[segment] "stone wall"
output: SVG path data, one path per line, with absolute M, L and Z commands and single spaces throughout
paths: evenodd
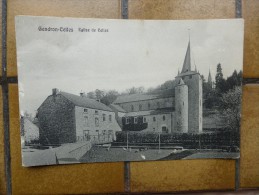
M 189 132 L 188 131 L 189 126 L 188 121 L 189 123 L 188 116 L 188 86 L 184 84 L 180 84 L 182 85 L 177 85 L 175 88 L 175 110 L 176 116 L 175 121 L 176 119 L 175 128 L 176 132 L 185 133 Z
M 114 136 L 116 131 L 121 131 L 121 129 L 117 122 L 115 117 L 115 113 L 110 111 L 98 110 L 76 106 L 75 109 L 75 115 L 76 123 L 75 121 L 76 129 L 76 136 L 81 138 L 85 136 L 89 136 L 93 139 L 98 139 L 98 136 L 106 134 L 106 135 L 111 134 Z
M 185 83 L 188 87 L 188 105 L 189 109 L 188 111 L 189 129 L 189 133 L 198 133 L 202 131 L 202 81 L 200 76 L 197 72 L 196 74 L 188 75 L 184 76 L 183 79 Z
M 60 94 L 54 95 L 49 96 L 43 103 L 38 110 L 39 130 L 39 136 L 41 144 L 52 145 L 76 142 L 75 123 L 74 105 Z

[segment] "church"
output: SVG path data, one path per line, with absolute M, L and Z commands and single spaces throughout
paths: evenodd
M 108 106 L 94 99 L 87 98 L 83 92 L 79 96 L 61 91 L 56 88 L 52 90 L 52 94 L 46 98 L 37 111 L 37 117 L 39 124 L 39 139 L 41 144 L 54 145 L 84 141 L 92 141 L 98 143 L 104 143 L 116 140 L 116 132 L 121 131 L 129 131 L 153 133 L 162 133 L 166 134 L 175 133 L 201 133 L 203 128 L 202 125 L 202 80 L 201 76 L 197 70 L 192 70 L 191 63 L 190 41 L 189 41 L 182 69 L 176 76 L 171 88 L 166 90 L 153 93 L 122 95 L 118 97 L 112 104 Z
M 154 132 L 155 133 L 202 133 L 202 102 L 203 104 L 202 95 L 202 79 L 200 74 L 197 70 L 193 70 L 191 64 L 191 54 L 190 41 L 189 41 L 186 52 L 184 61 L 181 72 L 179 72 L 175 77 L 174 85 L 171 89 L 165 90 L 155 94 L 134 94 L 118 96 L 111 106 L 116 114 L 118 123 L 121 124 L 122 131 Z

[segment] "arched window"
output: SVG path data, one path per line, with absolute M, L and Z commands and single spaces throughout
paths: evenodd
M 134 107 L 135 106 L 131 105 L 131 111 L 134 111 Z

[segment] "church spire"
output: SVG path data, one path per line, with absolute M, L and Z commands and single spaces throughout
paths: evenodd
M 208 82 L 208 83 L 212 83 L 212 79 L 210 69 L 209 69 Z
M 190 38 L 189 41 L 185 57 L 181 73 L 185 73 L 186 72 L 191 71 L 191 56 L 190 52 L 191 54 L 190 47 Z
M 213 85 L 210 69 L 209 68 L 208 82 L 209 85 L 212 89 Z

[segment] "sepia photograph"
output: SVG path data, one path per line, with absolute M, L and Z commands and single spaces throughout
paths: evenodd
M 242 86 L 244 19 L 182 20 L 134 20 L 48 17 L 16 16 L 15 22 L 18 75 L 20 119 L 20 128 L 16 133 L 21 135 L 21 146 L 22 164 L 26 167 L 35 166 L 82 163 L 131 161 L 142 161 L 219 158 L 224 159 L 237 159 L 240 155 L 240 139 Z

